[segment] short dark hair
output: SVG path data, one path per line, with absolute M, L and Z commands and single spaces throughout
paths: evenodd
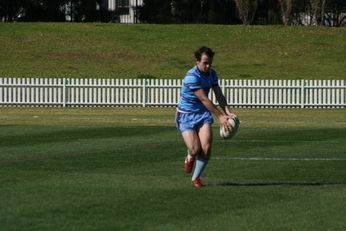
M 199 48 L 195 51 L 195 57 L 197 61 L 200 61 L 201 59 L 202 54 L 205 53 L 209 58 L 213 58 L 213 57 L 215 53 L 211 50 L 213 49 L 203 46 Z

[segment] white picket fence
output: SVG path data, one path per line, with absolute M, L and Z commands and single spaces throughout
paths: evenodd
M 143 107 L 150 106 L 175 106 L 178 104 L 180 88 L 183 81 L 175 79 L 91 79 L 65 78 L 0 78 L 0 107 L 18 106 L 57 107 L 76 107 L 139 106 Z M 345 80 L 229 80 L 221 79 L 220 84 L 229 104 L 235 107 L 264 108 L 272 108 L 276 107 L 291 108 L 346 108 Z M 214 94 L 210 94 L 211 100 L 217 104 Z

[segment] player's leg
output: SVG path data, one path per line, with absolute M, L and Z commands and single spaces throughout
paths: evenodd
M 200 177 L 208 162 L 210 157 L 212 140 L 212 129 L 211 124 L 206 123 L 201 126 L 198 132 L 199 139 L 201 147 L 201 152 L 198 154 L 196 164 L 192 178 L 192 183 L 193 181 L 194 186 L 199 187 L 201 186 Z
M 212 138 L 213 140 L 212 128 L 211 124 L 207 123 L 205 123 L 199 130 L 198 134 L 200 143 L 201 145 L 202 153 L 207 156 L 210 156 L 211 152 Z
M 191 172 L 196 158 L 199 154 L 201 151 L 201 145 L 199 139 L 199 137 L 197 131 L 190 129 L 192 130 L 187 130 L 181 133 L 184 141 L 187 148 L 187 155 L 184 164 L 184 170 L 186 173 L 190 173 Z

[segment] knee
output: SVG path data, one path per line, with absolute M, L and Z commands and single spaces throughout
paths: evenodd
M 202 148 L 199 146 L 197 145 L 192 147 L 188 150 L 190 155 L 193 156 L 197 156 L 202 152 Z
M 208 159 L 211 153 L 211 145 L 209 144 L 205 144 L 207 145 L 203 145 L 202 148 L 201 146 L 202 152 L 204 155 L 204 157 L 205 155 Z

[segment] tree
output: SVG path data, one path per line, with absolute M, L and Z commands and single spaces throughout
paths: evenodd
M 282 20 L 284 25 L 289 25 L 291 24 L 292 14 L 291 16 L 293 5 L 293 0 L 278 0 L 280 4 Z
M 19 0 L 0 0 L 0 19 L 3 21 L 8 22 L 17 20 L 22 14 L 23 12 L 23 2 L 25 1 Z
M 327 0 L 324 17 L 325 19 L 324 21 L 326 25 L 331 26 L 346 26 L 346 1 L 344 0 Z
M 277 0 L 258 0 L 258 7 L 256 13 L 255 20 L 254 18 L 254 23 L 259 24 L 265 24 L 263 25 L 270 24 L 278 24 L 282 22 L 280 12 L 280 8 L 279 4 Z
M 318 25 L 323 25 L 324 23 L 325 9 L 327 1 L 328 0 L 310 0 L 311 8 L 312 8 L 312 12 L 313 24 Z
M 94 0 L 82 0 L 80 1 L 79 2 L 79 8 L 77 9 L 79 14 L 79 21 L 90 22 L 95 21 L 96 19 L 96 1 Z
M 209 1 L 208 10 L 207 17 L 208 15 L 208 22 L 211 23 L 225 24 L 229 24 L 233 23 L 233 24 L 237 23 L 237 24 L 242 22 L 237 17 L 237 13 L 236 6 L 234 0 L 216 0 L 212 1 Z
M 236 5 L 238 12 L 240 20 L 246 25 L 252 24 L 253 21 L 255 17 L 257 8 L 258 8 L 258 1 L 256 0 L 235 0 Z
M 0 0 L 0 17 L 5 21 L 65 21 L 65 16 L 63 11 L 62 13 L 61 7 L 66 0 L 53 0 L 55 1 L 47 0 Z
M 174 1 L 175 5 L 175 9 L 174 22 L 185 23 L 206 23 L 208 20 L 207 16 L 208 12 L 209 5 L 209 1 L 205 0 L 198 0 L 194 1 L 184 0 L 176 0 Z
M 167 23 L 171 22 L 172 18 L 171 13 L 171 0 L 143 0 L 143 5 L 139 10 L 140 20 L 144 22 L 153 23 Z

